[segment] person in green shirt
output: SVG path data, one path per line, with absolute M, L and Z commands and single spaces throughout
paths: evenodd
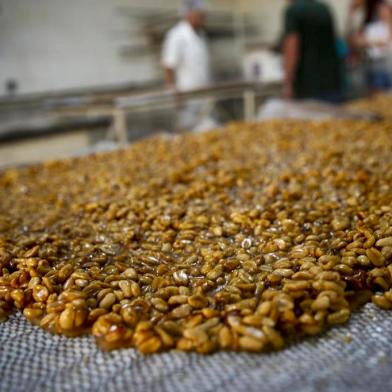
M 285 71 L 284 89 L 283 93 L 286 99 L 315 99 L 333 102 L 338 102 L 341 98 L 341 66 L 337 51 L 337 41 L 332 14 L 329 8 L 323 3 L 317 0 L 292 0 L 285 12 L 285 31 L 283 48 Z

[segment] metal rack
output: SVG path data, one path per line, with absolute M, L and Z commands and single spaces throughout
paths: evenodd
M 112 129 L 117 141 L 122 142 L 128 142 L 128 137 L 127 116 L 133 112 L 150 112 L 156 110 L 171 109 L 176 110 L 179 105 L 195 99 L 202 99 L 214 102 L 231 99 L 238 99 L 242 100 L 244 116 L 245 121 L 251 122 L 256 120 L 257 100 L 264 99 L 274 95 L 279 95 L 280 89 L 280 83 L 273 83 L 269 84 L 245 82 L 231 82 L 229 83 L 223 83 L 187 92 L 176 92 L 164 90 L 119 97 L 115 100 L 114 105 L 110 112 L 113 119 Z M 91 108 L 90 114 L 102 114 L 101 108 Z
M 9 134 L 14 131 L 24 129 L 23 135 L 33 135 L 47 128 L 54 132 L 76 122 L 84 124 L 84 128 L 98 121 L 109 125 L 116 141 L 126 142 L 128 138 L 127 131 L 127 118 L 131 113 L 150 112 L 162 110 L 179 111 L 179 103 L 184 104 L 195 99 L 201 99 L 216 102 L 234 99 L 242 101 L 244 117 L 244 121 L 253 121 L 256 117 L 257 100 L 280 94 L 280 83 L 272 83 L 244 82 L 240 81 L 221 83 L 186 92 L 177 92 L 160 88 L 143 89 L 139 90 L 126 89 L 90 92 L 75 92 L 63 95 L 42 95 L 26 97 L 0 103 L 0 114 L 4 120 L 0 132 Z M 23 116 L 14 116 L 8 121 L 9 114 L 20 112 Z M 31 128 L 30 132 L 26 132 L 27 128 Z

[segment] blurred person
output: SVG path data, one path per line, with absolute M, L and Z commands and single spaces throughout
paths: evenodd
M 365 14 L 365 4 L 366 0 L 351 0 L 345 25 L 346 40 L 348 45 L 348 54 L 346 62 L 348 70 L 347 76 L 348 84 L 347 95 L 349 99 L 353 99 L 364 96 L 367 92 L 366 73 L 363 60 L 364 60 L 363 49 L 358 47 L 356 43 L 357 38 L 363 26 Z
M 366 56 L 366 64 L 367 84 L 370 93 L 392 88 L 392 74 L 391 70 L 392 50 L 392 10 L 389 4 L 383 0 L 365 0 L 360 5 L 357 1 L 352 7 L 362 8 L 364 12 L 364 19 L 361 27 L 352 33 L 351 38 L 351 42 L 356 49 L 364 49 Z
M 165 77 L 167 86 L 177 92 L 184 92 L 205 87 L 211 82 L 210 61 L 210 56 L 205 28 L 205 23 L 207 15 L 207 8 L 206 3 L 202 0 L 184 0 L 181 7 L 180 12 L 182 19 L 167 34 L 164 44 L 162 56 L 162 61 L 165 72 Z M 193 99 L 187 101 L 183 106 L 181 102 L 178 102 L 178 128 L 181 130 L 195 130 L 203 120 L 209 124 L 210 120 L 211 103 L 201 99 Z M 212 121 L 211 126 L 214 125 Z M 206 126 L 201 125 L 202 128 Z
M 284 87 L 283 94 L 286 99 L 315 99 L 335 103 L 341 101 L 341 66 L 337 49 L 337 38 L 335 33 L 334 22 L 330 9 L 323 3 L 317 0 L 291 0 L 285 12 L 285 31 L 283 47 L 285 72 Z
M 179 91 L 185 91 L 190 90 L 208 85 L 210 81 L 210 58 L 207 40 L 204 28 L 206 17 L 206 3 L 202 0 L 184 0 L 180 12 L 182 16 L 182 20 L 168 32 L 164 44 L 162 59 L 163 65 L 165 69 L 165 77 L 167 85 Z

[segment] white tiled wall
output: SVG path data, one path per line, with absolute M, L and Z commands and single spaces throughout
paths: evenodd
M 0 0 L 0 95 L 5 94 L 5 85 L 7 80 L 12 78 L 18 81 L 20 93 L 36 92 L 154 80 L 161 76 L 159 62 L 150 55 L 139 55 L 133 58 L 125 58 L 118 54 L 122 45 L 131 43 L 133 35 L 140 42 L 140 20 L 131 20 L 120 13 L 117 7 L 133 5 L 154 8 L 161 7 L 176 8 L 180 0 L 105 0 Z M 212 0 L 210 5 L 215 8 L 231 8 L 235 0 Z
M 117 54 L 118 41 L 112 37 L 126 20 L 115 14 L 114 6 L 127 1 L 81 0 L 2 0 L 0 19 L 0 93 L 4 92 L 5 79 L 15 78 L 20 86 L 20 92 L 30 92 L 96 85 L 98 81 L 103 84 L 127 81 L 137 74 L 140 79 L 149 79 L 153 72 L 152 66 L 147 63 L 135 62 L 131 64 L 122 61 Z

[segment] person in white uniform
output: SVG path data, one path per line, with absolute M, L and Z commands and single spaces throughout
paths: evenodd
M 162 56 L 162 62 L 164 67 L 167 86 L 179 92 L 184 92 L 208 86 L 211 81 L 210 66 L 210 57 L 207 39 L 204 29 L 206 14 L 206 3 L 202 0 L 184 0 L 181 9 L 182 20 L 177 23 L 167 34 L 164 44 Z M 183 129 L 194 129 L 206 109 L 204 102 L 196 99 L 187 102 L 179 114 L 179 127 Z

